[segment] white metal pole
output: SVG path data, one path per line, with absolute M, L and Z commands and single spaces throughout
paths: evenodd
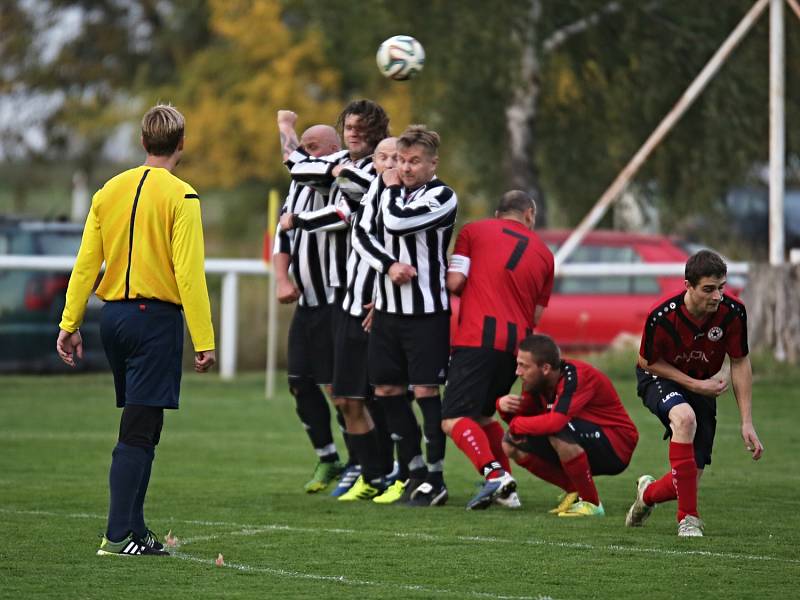
M 269 278 L 268 322 L 267 337 L 267 367 L 265 390 L 266 399 L 274 399 L 275 391 L 275 377 L 277 350 L 277 319 L 278 305 L 276 291 L 276 281 L 274 268 L 271 268 Z
M 733 31 L 695 79 L 683 95 L 625 167 L 557 252 L 555 258 L 556 270 L 565 262 L 586 234 L 599 222 L 612 202 L 616 199 L 650 154 L 684 113 L 692 104 L 719 69 L 729 55 L 756 21 L 770 0 L 758 0 Z
M 238 274 L 234 272 L 228 272 L 223 276 L 221 297 L 220 348 L 220 374 L 222 379 L 231 379 L 235 376 L 236 366 L 237 332 L 238 288 Z
M 784 243 L 785 131 L 784 104 L 785 79 L 784 4 L 783 0 L 771 0 L 770 9 L 770 136 L 769 195 L 769 250 L 770 264 L 776 266 L 784 263 L 785 241 Z

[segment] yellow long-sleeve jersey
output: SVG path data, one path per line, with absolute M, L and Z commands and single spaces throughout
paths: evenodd
M 192 187 L 163 168 L 142 166 L 124 172 L 111 179 L 94 195 L 83 233 L 81 244 L 70 279 L 60 327 L 67 331 L 74 332 L 83 321 L 87 303 L 104 260 L 106 267 L 96 293 L 104 301 L 133 300 L 140 298 L 157 299 L 182 306 L 195 351 L 211 350 L 215 348 L 204 266 L 204 244 L 199 197 Z

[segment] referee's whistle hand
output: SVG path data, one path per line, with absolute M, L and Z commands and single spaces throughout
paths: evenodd
M 201 373 L 207 372 L 216 362 L 215 350 L 207 350 L 195 353 L 194 367 L 196 372 Z

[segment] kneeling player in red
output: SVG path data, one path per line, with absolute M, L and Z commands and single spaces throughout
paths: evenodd
M 609 378 L 590 364 L 572 359 L 561 360 L 559 348 L 547 335 L 531 335 L 521 342 L 517 359 L 517 374 L 522 380 L 523 396 L 507 395 L 497 399 L 497 409 L 510 426 L 502 445 L 508 456 L 538 477 L 561 488 L 564 492 L 561 503 L 552 511 L 562 517 L 603 516 L 604 511 L 592 476 L 619 474 L 627 467 L 638 440 L 638 433 Z
M 645 324 L 637 367 L 638 393 L 646 407 L 657 416 L 666 427 L 665 439 L 670 437 L 669 450 L 670 471 L 658 480 L 644 474 L 638 480 L 637 498 L 627 513 L 626 526 L 640 527 L 658 502 L 677 500 L 678 535 L 682 537 L 703 537 L 703 526 L 697 507 L 697 492 L 700 477 L 706 465 L 710 465 L 716 425 L 716 397 L 727 390 L 727 381 L 717 375 L 722 367 L 726 354 L 730 357 L 732 383 L 741 418 L 741 435 L 754 460 L 759 460 L 764 449 L 753 427 L 751 411 L 752 373 L 748 351 L 745 307 L 740 300 L 723 292 L 726 282 L 727 266 L 719 255 L 704 249 L 688 259 L 685 269 L 685 290 L 661 300 L 650 313 Z

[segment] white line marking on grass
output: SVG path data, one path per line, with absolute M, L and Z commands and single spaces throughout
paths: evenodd
M 698 556 L 736 560 L 774 561 L 783 563 L 800 564 L 800 559 L 762 555 L 754 555 L 702 550 L 675 550 L 671 549 L 620 545 L 616 544 L 598 545 L 576 542 L 562 542 L 539 539 L 518 540 L 483 536 L 444 536 L 424 533 L 369 530 L 369 535 L 403 538 L 412 538 L 427 541 L 447 541 L 453 539 L 466 542 L 497 544 L 520 544 L 555 547 L 589 551 L 604 550 L 616 552 L 644 553 L 677 556 Z M 206 526 L 227 527 L 261 533 L 272 531 L 283 531 L 295 533 L 309 533 L 313 534 L 326 533 L 361 535 L 366 534 L 362 530 L 338 528 L 322 528 L 300 527 L 283 524 L 270 524 L 264 525 L 235 523 L 226 521 L 190 520 L 165 517 L 160 520 L 178 523 Z M 107 519 L 106 515 L 82 513 L 61 513 L 49 511 L 0 508 L 0 513 L 49 516 L 68 518 L 95 519 Z M 191 541 L 202 541 L 206 536 L 190 538 Z
M 351 586 L 377 587 L 381 589 L 394 588 L 399 590 L 417 592 L 428 594 L 465 596 L 480 598 L 495 598 L 503 600 L 555 600 L 549 596 L 521 596 L 499 595 L 494 592 L 489 593 L 477 591 L 458 591 L 442 588 L 438 588 L 417 584 L 401 584 L 355 579 L 346 576 L 324 575 L 276 568 L 255 566 L 239 563 L 225 562 L 223 567 L 250 573 L 262 573 L 281 577 L 338 583 Z M 180 552 L 174 552 L 170 555 L 177 559 L 211 566 L 215 566 L 215 560 L 196 557 Z

